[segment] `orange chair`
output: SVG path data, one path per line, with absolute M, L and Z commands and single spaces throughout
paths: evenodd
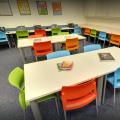
M 120 35 L 111 35 L 111 37 L 109 41 L 109 45 L 112 44 L 117 45 L 119 48 L 120 44 Z
M 66 41 L 65 46 L 66 50 L 73 51 L 78 49 L 79 47 L 79 42 L 78 38 L 70 38 L 66 39 Z
M 91 32 L 92 31 L 88 28 L 84 28 L 84 35 L 85 35 L 89 36 Z
M 33 49 L 34 47 L 34 54 L 37 62 L 37 58 L 40 56 L 43 56 L 47 54 L 52 52 L 53 50 L 51 41 L 48 41 L 44 42 L 34 42 Z
M 63 109 L 64 110 L 65 120 L 66 120 L 66 111 L 70 110 L 74 110 L 75 109 L 81 108 L 89 104 L 96 99 L 96 109 L 98 114 L 98 108 L 97 101 L 96 96 L 97 98 L 96 85 L 96 79 L 93 79 L 89 81 L 78 85 L 72 86 L 63 86 L 61 92 L 61 97 Z
M 39 34 L 43 36 L 43 37 L 46 36 L 46 31 L 42 29 L 36 29 L 35 31 L 35 35 L 38 35 Z

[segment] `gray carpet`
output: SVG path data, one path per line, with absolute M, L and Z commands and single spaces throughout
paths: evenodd
M 0 120 L 24 120 L 24 113 L 20 107 L 18 103 L 18 92 L 16 89 L 9 85 L 8 80 L 8 75 L 11 70 L 16 67 L 19 66 L 23 68 L 23 66 L 19 53 L 18 49 L 14 48 L 2 48 L 4 49 L 0 49 Z M 95 102 L 94 102 L 87 106 L 81 109 L 70 111 L 67 112 L 67 116 L 68 120 L 120 120 L 120 90 L 117 90 L 116 101 L 116 105 L 114 108 L 112 105 L 113 95 L 113 91 L 112 87 L 108 84 L 107 85 L 107 89 L 106 93 L 107 93 L 105 101 L 105 104 L 100 107 L 99 110 L 99 116 L 97 117 L 96 115 Z M 39 103 L 40 108 L 43 118 L 43 120 L 64 120 L 63 115 L 62 108 L 60 105 L 60 116 L 58 116 L 56 111 L 55 104 L 54 100 L 50 100 L 46 102 Z M 28 107 L 25 114 L 25 120 L 34 120 L 30 107 Z M 29 48 L 28 50 L 27 48 L 26 53 L 28 60 L 28 62 L 31 62 L 32 60 L 31 54 Z M 83 50 L 81 46 L 81 51 Z

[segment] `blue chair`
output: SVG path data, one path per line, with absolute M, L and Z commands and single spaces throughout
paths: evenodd
M 58 51 L 51 53 L 47 54 L 47 59 L 51 59 L 61 57 L 70 55 L 70 52 L 67 50 L 61 50 L 63 51 Z
M 75 27 L 74 29 L 74 33 L 80 35 L 82 34 L 82 31 L 80 27 Z
M 113 104 L 115 104 L 115 100 L 116 88 L 120 88 L 120 68 L 119 68 L 114 72 L 112 73 L 107 75 L 107 81 L 111 84 L 114 89 L 114 95 Z
M 104 32 L 99 32 L 98 41 L 99 43 L 99 41 L 103 41 L 104 43 L 103 44 L 103 48 L 104 46 L 106 41 L 108 41 L 107 34 Z
M 10 48 L 10 44 L 8 39 L 5 33 L 1 31 L 0 32 L 0 43 L 2 43 L 7 42 Z
M 84 46 L 84 52 L 86 52 L 96 50 L 101 49 L 101 46 L 98 44 L 92 44 Z

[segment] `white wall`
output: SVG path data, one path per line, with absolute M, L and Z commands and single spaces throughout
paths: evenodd
M 69 0 L 61 0 L 62 8 L 62 15 L 58 15 L 58 16 L 53 15 L 52 6 L 52 0 L 48 0 L 48 15 L 38 15 L 37 7 L 36 4 L 35 0 L 29 0 L 30 7 L 31 11 L 31 15 L 27 15 L 23 16 L 20 15 L 19 12 L 17 5 L 16 0 L 10 0 L 11 8 L 12 8 L 13 16 L 0 16 L 0 26 L 3 26 L 8 28 L 10 27 L 14 27 L 22 25 L 29 26 L 37 25 L 38 24 L 43 25 L 60 24 L 67 24 L 71 22 L 79 24 L 84 23 L 86 22 L 83 15 L 83 7 L 81 0 L 73 0 L 75 1 Z
M 88 24 L 98 25 L 103 26 L 111 27 L 120 28 L 120 0 L 88 0 L 84 1 L 84 7 L 83 9 L 85 18 L 86 18 Z
M 120 19 L 115 19 L 109 18 L 111 19 L 103 18 L 86 18 L 88 24 L 99 25 L 100 26 L 111 27 L 116 28 L 120 28 Z

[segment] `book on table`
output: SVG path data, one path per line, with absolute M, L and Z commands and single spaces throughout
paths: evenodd
M 114 61 L 115 60 L 111 53 L 98 53 L 98 55 L 101 61 Z
M 73 65 L 73 62 L 71 61 L 64 61 L 61 63 L 57 63 L 57 66 L 59 70 L 71 70 Z

